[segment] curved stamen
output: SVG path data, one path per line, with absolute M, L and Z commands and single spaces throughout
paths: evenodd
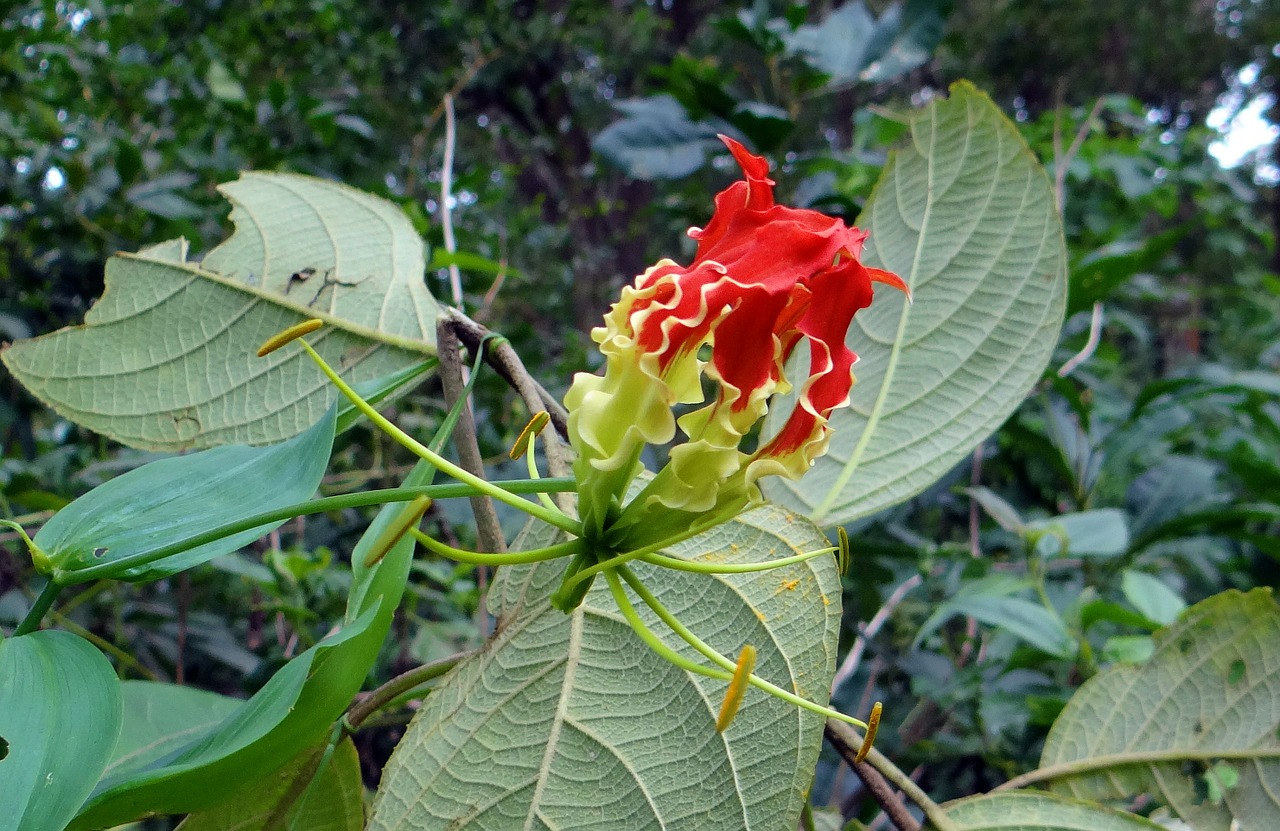
M 665 644 L 650 630 L 640 617 L 629 600 L 616 574 L 612 572 L 606 572 L 605 577 L 618 607 L 632 629 L 656 654 L 676 666 L 689 672 L 728 682 L 732 677 L 731 673 L 717 670 L 694 662 L 680 655 Z
M 496 488 L 485 480 L 472 474 L 429 449 L 403 431 L 379 413 L 341 378 L 305 339 L 299 337 L 297 341 L 330 380 L 348 400 L 377 426 L 404 447 L 450 476 L 474 487 L 489 496 L 576 536 L 581 533 L 581 524 L 558 512 L 548 511 L 543 505 L 531 503 L 500 488 Z
M 435 540 L 416 528 L 410 528 L 408 532 L 427 549 L 441 556 L 461 562 L 472 564 L 494 566 L 536 563 L 576 555 L 585 549 L 587 543 L 579 538 L 543 548 L 525 551 L 500 553 L 492 552 L 474 552 L 453 547 Z
M 835 551 L 832 546 L 813 551 L 769 561 L 745 563 L 711 563 L 685 560 L 667 555 L 655 553 L 645 555 L 638 559 L 650 564 L 674 570 L 710 574 L 728 574 L 761 572 L 802 562 Z
M 736 668 L 736 664 L 709 646 L 686 627 L 660 602 L 628 568 L 619 565 L 615 570 L 648 606 L 678 635 L 695 649 L 724 670 L 731 672 Z M 779 687 L 752 674 L 750 678 L 750 684 L 794 705 L 828 717 L 843 721 L 866 731 L 868 725 L 864 722 L 828 707 L 824 707 Z

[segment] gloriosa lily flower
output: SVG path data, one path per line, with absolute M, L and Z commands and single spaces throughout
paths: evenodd
M 664 259 L 639 277 L 591 334 L 607 360 L 603 377 L 579 373 L 566 397 L 571 443 L 575 446 L 580 515 L 586 535 L 612 551 L 634 550 L 671 537 L 705 517 L 727 519 L 759 499 L 756 481 L 766 474 L 798 479 L 828 447 L 830 412 L 847 404 L 856 357 L 844 342 L 855 313 L 872 302 L 874 281 L 908 290 L 900 277 L 858 261 L 867 233 L 818 212 L 775 205 L 767 161 L 722 136 L 746 176 L 717 195 L 715 212 L 707 227 L 688 231 L 698 242 L 696 257 L 688 267 Z M 809 375 L 799 384 L 798 403 L 778 431 L 751 454 L 739 450 L 743 438 L 766 413 L 770 396 L 793 389 L 783 365 L 803 340 L 809 344 Z M 677 425 L 688 439 L 671 450 L 669 462 L 625 505 L 626 490 L 641 469 L 640 456 L 646 444 L 664 444 L 674 439 Z M 704 375 L 716 385 L 715 399 L 706 403 L 702 382 Z M 704 405 L 676 419 L 674 405 Z
M 697 573 L 741 573 L 778 568 L 832 552 L 832 547 L 758 563 L 702 563 L 666 556 L 661 550 L 727 520 L 761 498 L 756 483 L 765 474 L 800 478 L 827 448 L 831 411 L 848 403 L 855 354 L 844 343 L 855 312 L 871 304 L 874 281 L 908 290 L 895 274 L 864 266 L 859 259 L 866 233 L 817 212 L 775 205 L 766 161 L 722 136 L 746 176 L 717 195 L 715 213 L 706 228 L 688 232 L 699 243 L 693 264 L 685 267 L 664 259 L 637 278 L 592 334 L 606 359 L 604 376 L 579 374 L 566 397 L 579 503 L 577 518 L 563 512 L 543 493 L 535 504 L 459 468 L 391 423 L 341 379 L 302 337 L 323 324 L 317 320 L 296 325 L 263 345 L 263 356 L 296 339 L 338 389 L 377 426 L 433 466 L 467 485 L 564 531 L 569 539 L 544 548 L 515 552 L 469 552 L 437 542 L 416 528 L 428 501 L 422 496 L 409 504 L 369 553 L 369 565 L 406 532 L 436 554 L 461 561 L 496 566 L 568 558 L 562 583 L 549 600 L 566 613 L 578 607 L 596 576 L 603 576 L 619 610 L 644 643 L 678 667 L 729 683 L 716 728 L 723 731 L 732 719 L 748 685 L 796 705 L 865 729 L 863 753 L 871 747 L 876 726 L 800 697 L 753 674 L 755 650 L 747 644 L 736 663 L 714 650 L 674 617 L 628 566 L 631 560 Z M 739 447 L 767 411 L 770 397 L 794 388 L 783 367 L 803 340 L 809 343 L 809 369 L 798 390 L 796 406 L 776 432 L 751 453 Z M 646 445 L 671 442 L 678 426 L 688 439 L 671 450 L 669 462 L 628 501 L 627 490 L 643 468 L 640 459 Z M 633 606 L 634 595 L 711 665 L 687 659 L 653 634 Z M 547 419 L 541 413 L 518 442 L 520 450 Z M 714 401 L 703 397 L 703 377 L 716 387 Z M 840 562 L 847 565 L 847 540 L 841 529 Z M 677 419 L 673 407 L 701 404 Z M 530 477 L 538 478 L 537 465 L 529 454 Z

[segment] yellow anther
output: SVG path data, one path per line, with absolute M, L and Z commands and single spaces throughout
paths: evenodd
M 419 496 L 408 503 L 406 507 L 375 541 L 364 560 L 364 567 L 369 568 L 377 564 L 402 537 L 415 527 L 431 504 L 431 499 L 426 496 Z
M 539 435 L 546 426 L 550 419 L 550 414 L 546 411 L 538 411 L 533 416 L 521 432 L 509 452 L 511 460 L 520 460 L 528 450 L 534 436 Z
M 317 319 L 310 319 L 290 327 L 268 339 L 257 352 L 257 357 L 263 357 L 275 351 L 294 340 L 319 329 L 325 325 L 323 320 Z
M 730 725 L 737 713 L 749 685 L 752 672 L 756 662 L 756 649 L 749 644 L 744 646 L 740 654 L 716 721 L 716 730 L 721 733 Z
M 842 575 L 847 574 L 851 564 L 851 553 L 848 535 L 843 526 L 837 528 L 839 547 L 837 559 L 839 571 Z
M 883 707 L 881 702 L 877 701 L 874 705 L 868 718 L 866 731 L 863 742 L 854 759 L 855 763 L 859 763 L 863 762 L 871 750 L 877 731 Z

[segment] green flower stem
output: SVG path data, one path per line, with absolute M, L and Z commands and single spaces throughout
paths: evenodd
M 421 495 L 437 499 L 469 496 L 476 494 L 472 486 L 461 484 L 445 484 L 428 486 L 379 489 L 322 498 L 258 514 L 219 527 L 187 539 L 150 551 L 74 570 L 55 571 L 54 580 L 60 585 L 74 585 L 101 578 L 113 577 L 125 569 L 147 564 L 235 534 L 265 525 L 303 515 L 309 515 L 348 508 L 409 501 Z M 542 491 L 563 492 L 575 490 L 576 482 L 569 478 L 554 479 L 498 481 L 490 484 L 501 487 L 509 493 L 529 493 Z
M 619 579 L 615 571 L 607 571 L 605 577 L 618 607 L 633 630 L 656 654 L 676 666 L 689 672 L 728 682 L 732 676 L 730 672 L 721 672 L 683 657 L 667 646 L 646 626 L 627 597 Z
M 644 585 L 626 566 L 618 566 L 617 571 L 639 597 L 678 635 L 711 661 L 731 673 L 736 666 L 735 662 L 722 655 L 705 643 L 679 621 Z M 749 681 L 752 685 L 792 704 L 830 718 L 834 718 L 867 730 L 866 723 L 828 707 L 824 707 L 783 689 L 752 674 Z
M 698 535 L 737 516 L 742 511 L 734 509 L 713 516 L 709 519 L 692 527 L 687 531 L 659 542 L 605 559 L 579 571 L 571 576 L 566 577 L 558 592 L 568 592 L 583 582 L 591 580 L 602 572 L 624 565 L 630 561 L 643 558 Z
M 63 587 L 51 578 L 37 597 L 28 613 L 13 632 L 13 636 L 20 636 L 37 630 Z
M 657 553 L 652 553 L 639 558 L 643 561 L 656 566 L 682 571 L 710 574 L 748 573 L 765 571 L 805 561 L 835 551 L 834 546 L 770 561 L 746 563 L 713 563 L 685 560 Z
M 369 419 L 401 445 L 445 473 L 460 481 L 470 485 L 478 491 L 576 536 L 581 536 L 581 524 L 557 511 L 549 511 L 542 505 L 532 503 L 481 478 L 470 473 L 431 450 L 404 432 L 361 398 L 319 355 L 305 340 L 300 338 L 298 342 L 335 386 Z
M 450 546 L 435 540 L 416 528 L 410 528 L 408 533 L 429 550 L 441 556 L 461 562 L 473 564 L 494 566 L 536 563 L 575 555 L 585 550 L 586 542 L 580 538 L 543 548 L 517 552 L 497 553 L 472 552 Z

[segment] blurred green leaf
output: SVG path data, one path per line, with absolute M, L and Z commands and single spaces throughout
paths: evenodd
M 0 750 L 0 828 L 4 831 L 61 831 L 93 788 L 110 757 L 121 727 L 121 686 L 108 660 L 86 641 L 67 632 L 48 630 L 0 640 Z
M 614 105 L 624 118 L 611 124 L 599 133 L 592 142 L 593 149 L 632 178 L 648 180 L 678 178 L 688 175 L 704 165 L 708 153 L 724 148 L 716 135 L 735 132 L 728 125 L 717 120 L 695 122 L 690 118 L 682 105 L 668 94 L 648 98 L 619 101 Z
M 1125 570 L 1122 581 L 1122 590 L 1127 600 L 1147 618 L 1162 625 L 1167 625 L 1174 622 L 1187 606 L 1184 600 L 1157 577 L 1136 570 Z
M 1100 509 L 1062 515 L 1029 523 L 1028 528 L 1040 531 L 1059 531 L 1067 538 L 1067 549 L 1052 552 L 1064 556 L 1093 557 L 1112 557 L 1125 553 L 1130 545 L 1126 514 L 1118 509 Z M 1049 535 L 1045 539 L 1057 539 Z

